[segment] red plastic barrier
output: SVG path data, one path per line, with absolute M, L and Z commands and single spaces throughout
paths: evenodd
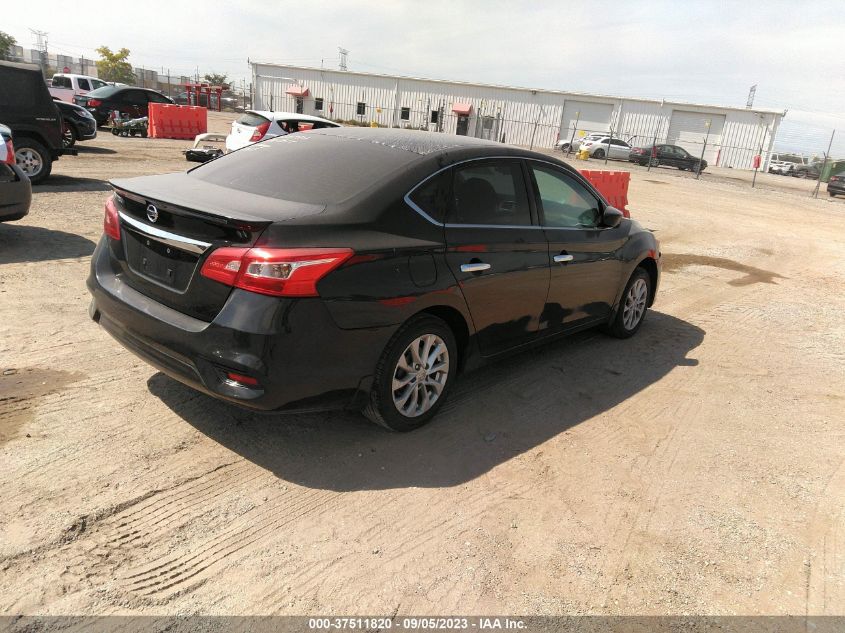
M 582 175 L 601 193 L 610 204 L 621 211 L 626 217 L 630 217 L 630 213 L 627 209 L 628 200 L 627 195 L 630 178 L 630 172 L 612 171 L 586 170 L 579 170 Z
M 149 136 L 153 138 L 164 138 L 192 140 L 196 135 L 207 132 L 207 109 L 199 106 L 182 106 L 171 104 L 150 103 L 148 110 L 148 128 Z

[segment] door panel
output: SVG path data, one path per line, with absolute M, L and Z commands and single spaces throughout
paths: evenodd
M 602 208 L 601 202 L 581 183 L 568 174 L 551 165 L 531 161 L 529 165 L 541 220 L 549 246 L 549 259 L 551 267 L 549 292 L 541 317 L 539 327 L 541 331 L 555 332 L 589 321 L 597 321 L 608 317 L 619 286 L 622 267 L 620 259 L 628 228 L 625 222 L 615 229 L 598 227 Z
M 520 161 L 513 159 L 487 159 L 472 162 L 454 169 L 445 231 L 447 263 L 462 289 L 474 323 L 481 352 L 484 356 L 490 356 L 529 341 L 536 336 L 540 315 L 548 292 L 549 272 L 548 246 L 542 230 L 532 223 L 528 194 Z

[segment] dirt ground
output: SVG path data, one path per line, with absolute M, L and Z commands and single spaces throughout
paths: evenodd
M 184 142 L 117 138 L 103 131 L 97 140 L 80 145 L 80 156 L 60 159 L 48 184 L 36 188 L 30 216 L 0 229 L 0 614 L 796 614 L 845 613 L 845 292 L 845 205 L 839 200 L 809 198 L 810 183 L 763 174 L 755 191 L 741 172 L 705 174 L 700 182 L 669 169 L 633 169 L 629 199 L 633 216 L 658 233 L 667 265 L 656 304 L 636 338 L 620 342 L 591 331 L 464 376 L 436 421 L 413 434 L 389 434 L 351 413 L 259 417 L 211 399 L 176 383 L 128 353 L 89 319 L 86 284 L 90 255 L 101 233 L 108 178 L 186 169 Z M 226 131 L 230 115 L 212 115 L 212 131 Z

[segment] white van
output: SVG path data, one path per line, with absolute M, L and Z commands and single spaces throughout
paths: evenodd
M 64 101 L 72 103 L 74 95 L 84 95 L 91 91 L 106 85 L 106 82 L 94 77 L 83 75 L 59 73 L 53 75 L 49 88 L 51 95 Z

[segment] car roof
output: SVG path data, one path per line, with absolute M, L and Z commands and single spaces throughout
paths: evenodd
M 86 75 L 71 73 L 56 73 L 51 77 L 71 77 L 89 79 L 93 79 L 99 81 L 105 81 L 97 77 Z
M 362 142 L 397 150 L 402 150 L 423 156 L 464 148 L 482 147 L 487 148 L 501 148 L 505 146 L 497 142 L 465 136 L 461 136 L 418 130 L 410 130 L 395 128 L 375 128 L 352 126 L 346 127 L 334 127 L 308 131 L 307 134 L 318 134 Z M 362 152 L 367 150 L 362 147 Z
M 287 112 L 254 110 L 245 110 L 245 113 L 250 113 L 262 116 L 265 118 L 277 121 L 293 120 L 309 122 L 308 121 L 329 123 L 333 125 L 339 125 L 328 119 L 310 115 Z

